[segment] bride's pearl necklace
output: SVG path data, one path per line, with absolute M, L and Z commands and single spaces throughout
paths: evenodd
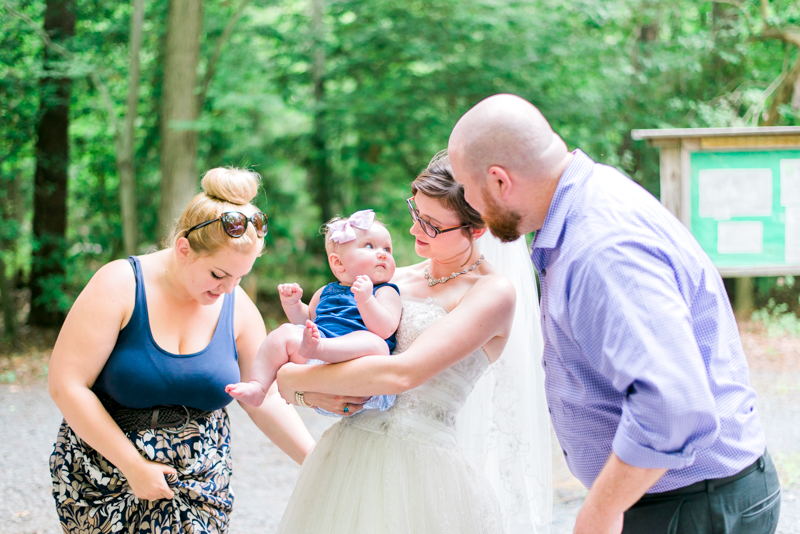
M 482 254 L 475 264 L 469 268 L 459 272 L 454 272 L 448 277 L 437 279 L 431 277 L 427 265 L 424 268 L 424 276 L 428 283 L 429 287 L 442 283 L 444 283 L 461 275 L 474 270 L 481 264 L 484 259 L 484 255 Z

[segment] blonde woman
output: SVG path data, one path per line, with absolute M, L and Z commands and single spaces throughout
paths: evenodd
M 226 532 L 233 501 L 230 485 L 231 467 L 229 421 L 225 406 L 232 400 L 223 389 L 230 382 L 247 381 L 251 363 L 267 332 L 256 306 L 238 286 L 261 252 L 268 227 L 268 218 L 249 202 L 258 194 L 258 175 L 249 171 L 218 168 L 207 172 L 202 181 L 203 192 L 193 197 L 171 233 L 168 248 L 149 254 L 111 262 L 100 269 L 80 294 L 65 320 L 52 354 L 49 377 L 50 394 L 64 416 L 50 463 L 56 507 L 64 532 Z M 273 387 L 260 408 L 242 405 L 258 427 L 296 462 L 301 463 L 314 443 L 294 409 L 286 405 Z

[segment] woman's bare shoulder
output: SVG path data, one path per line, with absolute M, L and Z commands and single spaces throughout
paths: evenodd
M 478 279 L 462 297 L 461 302 L 479 303 L 485 307 L 507 307 L 513 311 L 516 300 L 516 291 L 512 283 L 504 276 L 492 269 L 493 272 L 481 275 Z
M 266 335 L 265 324 L 260 312 L 253 301 L 244 289 L 240 286 L 236 286 L 234 290 L 235 296 L 234 321 L 234 335 L 238 341 L 242 333 L 253 333 L 256 337 L 260 337 L 259 342 Z
M 121 259 L 107 263 L 103 266 L 94 274 L 87 287 L 98 290 L 108 290 L 123 291 L 128 288 L 135 287 L 136 283 L 136 279 L 134 271 L 129 261 Z
M 136 278 L 132 267 L 127 260 L 115 260 L 101 267 L 93 276 L 81 292 L 70 310 L 70 314 L 79 317 L 89 317 L 91 321 L 96 321 L 98 316 L 110 320 L 121 328 L 125 326 L 131 315 L 135 306 L 136 292 Z
M 234 290 L 235 296 L 234 320 L 238 323 L 241 321 L 254 321 L 263 323 L 262 316 L 255 303 L 247 292 L 240 286 L 236 286 Z
M 490 272 L 481 276 L 475 284 L 472 289 L 477 291 L 484 292 L 486 291 L 499 292 L 503 295 L 507 295 L 508 293 L 515 294 L 515 288 L 508 278 L 499 273 L 496 269 L 492 268 Z

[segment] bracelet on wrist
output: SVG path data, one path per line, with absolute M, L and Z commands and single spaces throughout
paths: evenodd
M 295 401 L 296 399 L 298 405 L 304 407 L 310 408 L 311 406 L 305 401 L 304 396 L 304 392 L 302 391 L 296 391 L 295 394 Z

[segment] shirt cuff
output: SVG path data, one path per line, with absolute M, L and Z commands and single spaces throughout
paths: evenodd
M 683 450 L 674 452 L 662 452 L 654 450 L 635 441 L 624 430 L 620 425 L 612 442 L 612 450 L 620 460 L 635 467 L 650 469 L 681 469 L 693 465 L 695 458 L 695 447 L 689 443 Z

